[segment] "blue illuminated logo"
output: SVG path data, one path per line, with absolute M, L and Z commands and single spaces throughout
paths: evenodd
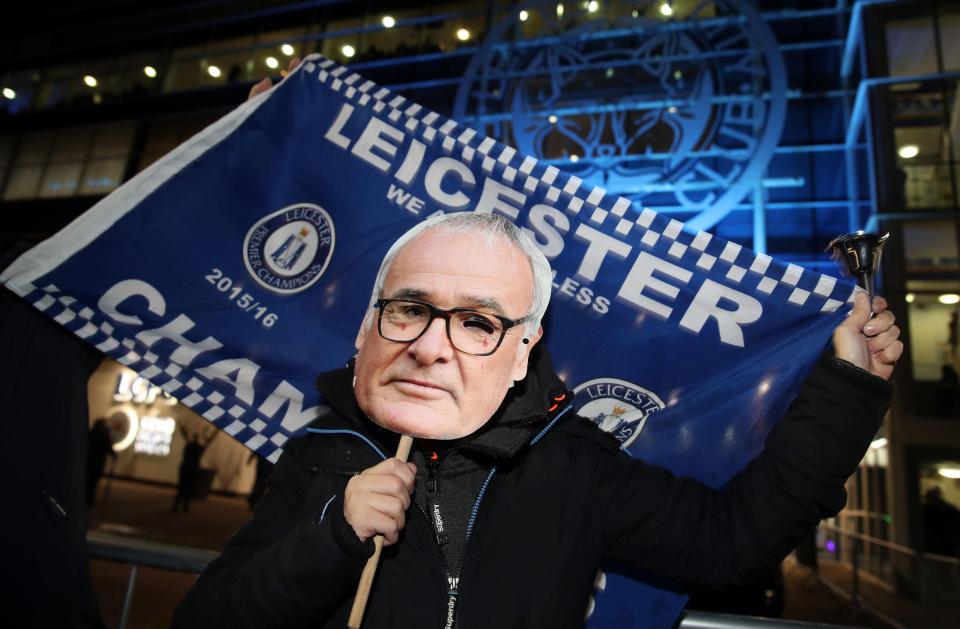
M 618 3 L 611 3 L 602 18 L 571 5 L 560 17 L 553 2 L 540 8 L 537 19 L 519 23 L 515 13 L 493 30 L 485 46 L 475 55 L 459 87 L 454 117 L 531 155 L 563 164 L 562 168 L 593 184 L 629 198 L 639 206 L 684 213 L 689 230 L 710 229 L 760 183 L 781 135 L 786 111 L 786 72 L 776 39 L 757 11 L 743 0 L 703 1 L 684 20 L 657 20 L 618 10 Z
M 640 433 L 648 417 L 665 406 L 661 399 L 652 392 L 627 381 L 611 378 L 599 378 L 582 383 L 574 389 L 574 401 L 581 416 L 591 419 L 597 426 L 618 440 L 623 448 L 629 447 Z
M 333 252 L 335 241 L 334 225 L 328 213 L 316 204 L 301 203 L 286 207 L 270 214 L 259 221 L 249 230 L 244 241 L 243 252 L 245 265 L 252 278 L 265 288 L 279 294 L 291 294 L 300 292 L 308 288 L 322 276 L 328 265 Z

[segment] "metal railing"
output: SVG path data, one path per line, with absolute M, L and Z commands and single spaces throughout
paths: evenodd
M 921 552 L 888 541 L 822 523 L 818 529 L 826 535 L 819 555 L 821 559 L 827 557 L 849 569 L 849 588 L 824 575 L 822 570 L 818 571 L 818 578 L 832 590 L 855 605 L 892 627 L 905 627 L 904 618 L 894 618 L 892 613 L 880 609 L 882 601 L 868 602 L 865 598 L 864 581 L 868 581 L 877 588 L 884 591 L 888 598 L 901 600 L 900 609 L 914 608 L 924 621 L 924 626 L 932 626 L 927 617 L 933 605 L 955 606 L 960 615 L 960 559 L 931 553 Z
M 90 531 L 87 536 L 88 553 L 91 558 L 129 564 L 131 568 L 120 618 L 118 624 L 118 629 L 126 628 L 138 575 L 138 570 L 140 566 L 192 573 L 199 573 L 214 559 L 220 555 L 215 551 L 128 538 Z M 685 611 L 678 626 L 683 629 L 802 629 L 840 627 L 833 625 L 695 611 Z

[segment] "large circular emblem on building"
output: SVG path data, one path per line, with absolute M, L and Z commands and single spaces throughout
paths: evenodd
M 661 399 L 654 393 L 625 380 L 610 378 L 599 378 L 582 383 L 574 389 L 574 401 L 580 415 L 590 419 L 602 429 L 620 441 L 621 447 L 626 448 L 637 438 L 649 416 L 665 406 Z
M 561 15 L 556 2 L 530 8 L 522 24 L 514 11 L 494 28 L 486 43 L 473 58 L 459 87 L 453 117 L 536 158 L 563 161 L 562 168 L 593 184 L 629 198 L 641 206 L 680 210 L 691 230 L 708 229 L 718 222 L 760 182 L 781 135 L 786 110 L 787 82 L 783 59 L 774 35 L 755 8 L 742 0 L 705 0 L 683 19 L 665 21 L 646 17 L 634 9 L 638 3 L 605 2 L 603 11 L 593 12 L 570 3 Z
M 284 208 L 270 214 L 259 221 L 248 231 L 243 244 L 243 254 L 245 266 L 253 279 L 266 289 L 281 294 L 293 294 L 307 289 L 321 277 L 329 264 L 335 246 L 335 232 L 333 223 L 328 213 L 316 204 L 298 203 Z

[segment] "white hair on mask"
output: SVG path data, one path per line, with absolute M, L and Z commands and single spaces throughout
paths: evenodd
M 407 231 L 393 244 L 384 257 L 377 275 L 370 301 L 370 308 L 381 297 L 386 276 L 393 261 L 403 247 L 418 236 L 431 229 L 438 229 L 451 233 L 467 233 L 484 235 L 489 243 L 499 240 L 505 240 L 516 246 L 529 261 L 533 277 L 533 283 L 531 301 L 532 305 L 525 326 L 528 334 L 535 334 L 547 309 L 552 291 L 552 273 L 549 263 L 543 254 L 523 231 L 504 217 L 495 214 L 468 212 L 457 212 L 438 215 L 424 220 Z

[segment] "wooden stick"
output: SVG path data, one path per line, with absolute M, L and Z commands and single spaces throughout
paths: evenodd
M 384 538 L 381 534 L 374 537 L 375 552 L 368 560 L 362 572 L 352 608 L 349 617 L 347 625 L 349 629 L 360 629 L 367 602 L 377 568 L 383 545 Z M 411 436 L 403 435 L 400 440 L 396 454 L 396 458 L 403 462 L 407 461 L 413 440 Z

